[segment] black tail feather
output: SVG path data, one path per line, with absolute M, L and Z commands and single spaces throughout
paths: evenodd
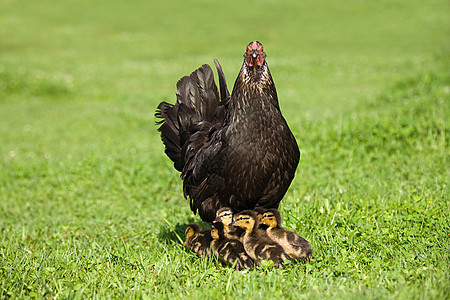
M 163 142 L 166 147 L 165 152 L 170 159 L 174 162 L 174 166 L 177 170 L 182 171 L 181 154 L 180 140 L 179 131 L 179 124 L 177 118 L 177 111 L 175 106 L 166 102 L 161 102 L 158 106 L 155 115 L 156 117 L 162 119 L 156 123 L 161 125 L 158 130 L 161 132 L 161 137 Z
M 221 99 L 221 101 L 227 101 L 230 97 L 230 95 L 227 86 L 225 77 L 221 66 L 217 59 L 214 60 L 214 61 L 218 74 L 220 91 Z
M 177 100 L 174 106 L 166 102 L 161 102 L 157 109 L 155 116 L 160 119 L 156 124 L 161 124 L 159 129 L 162 140 L 166 147 L 165 151 L 168 156 L 174 163 L 175 168 L 179 171 L 183 170 L 185 162 L 188 158 L 183 156 L 187 154 L 183 149 L 186 143 L 199 130 L 208 132 L 209 129 L 222 120 L 218 120 L 220 99 L 218 90 L 214 80 L 214 75 L 210 66 L 205 64 L 187 76 L 182 77 L 177 83 Z M 226 93 L 223 95 L 229 95 L 223 73 L 219 63 L 216 60 L 218 66 L 219 78 L 221 93 Z M 224 88 L 226 92 L 222 91 Z

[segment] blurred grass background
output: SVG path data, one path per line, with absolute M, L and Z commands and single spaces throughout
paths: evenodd
M 449 234 L 448 168 L 449 58 L 450 11 L 448 1 L 254 1 L 218 3 L 213 1 L 54 1 L 0 0 L 0 296 L 5 297 L 111 297 L 158 296 L 188 298 L 215 297 L 264 297 L 321 298 L 325 296 L 361 298 L 398 297 L 449 298 L 448 256 Z M 311 265 L 300 264 L 284 270 L 258 270 L 238 274 L 216 262 L 204 263 L 182 248 L 183 225 L 196 220 L 182 196 L 180 179 L 165 154 L 152 115 L 160 100 L 175 101 L 175 82 L 204 63 L 212 64 L 214 57 L 220 60 L 231 89 L 240 67 L 245 45 L 252 40 L 262 41 L 268 55 L 267 59 L 278 90 L 281 108 L 302 150 L 302 160 L 295 179 L 281 206 L 287 225 L 312 242 L 315 253 Z

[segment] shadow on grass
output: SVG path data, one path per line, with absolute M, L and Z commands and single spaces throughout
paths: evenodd
M 178 223 L 174 226 L 170 224 L 162 225 L 160 226 L 160 230 L 158 236 L 159 239 L 169 245 L 178 244 L 184 244 L 185 238 L 185 229 L 188 224 L 194 223 L 194 218 L 189 218 L 190 223 L 182 224 Z M 202 222 L 197 222 L 201 228 L 206 229 L 210 229 L 210 225 L 208 223 L 201 221 Z

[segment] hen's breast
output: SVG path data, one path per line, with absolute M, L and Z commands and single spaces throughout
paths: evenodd
M 270 103 L 266 103 L 259 99 L 252 102 L 250 106 L 238 108 L 231 118 L 225 133 L 226 146 L 224 156 L 224 167 L 223 171 L 228 185 L 238 202 L 242 202 L 242 208 L 252 208 L 260 199 L 269 197 L 271 202 L 279 202 L 290 184 L 294 175 L 299 159 L 299 151 L 295 140 L 279 110 Z

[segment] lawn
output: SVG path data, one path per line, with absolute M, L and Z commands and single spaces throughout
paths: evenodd
M 178 1 L 58 1 L 0 0 L 0 298 L 186 298 L 254 299 L 278 298 L 309 299 L 450 298 L 450 202 L 448 198 L 450 87 L 450 8 L 446 0 L 416 1 L 229 1 L 225 4 L 206 0 Z M 310 265 L 302 262 L 278 270 L 266 266 L 239 273 L 215 260 L 205 262 L 183 247 L 184 225 L 201 220 L 190 211 L 188 201 L 182 197 L 181 179 L 164 153 L 153 114 L 159 101 L 175 101 L 175 84 L 180 77 L 218 58 L 231 87 L 242 63 L 245 44 L 256 39 L 264 44 L 283 112 L 301 148 L 302 156 L 295 178 L 280 207 L 285 227 L 298 233 L 311 242 L 314 252 Z

